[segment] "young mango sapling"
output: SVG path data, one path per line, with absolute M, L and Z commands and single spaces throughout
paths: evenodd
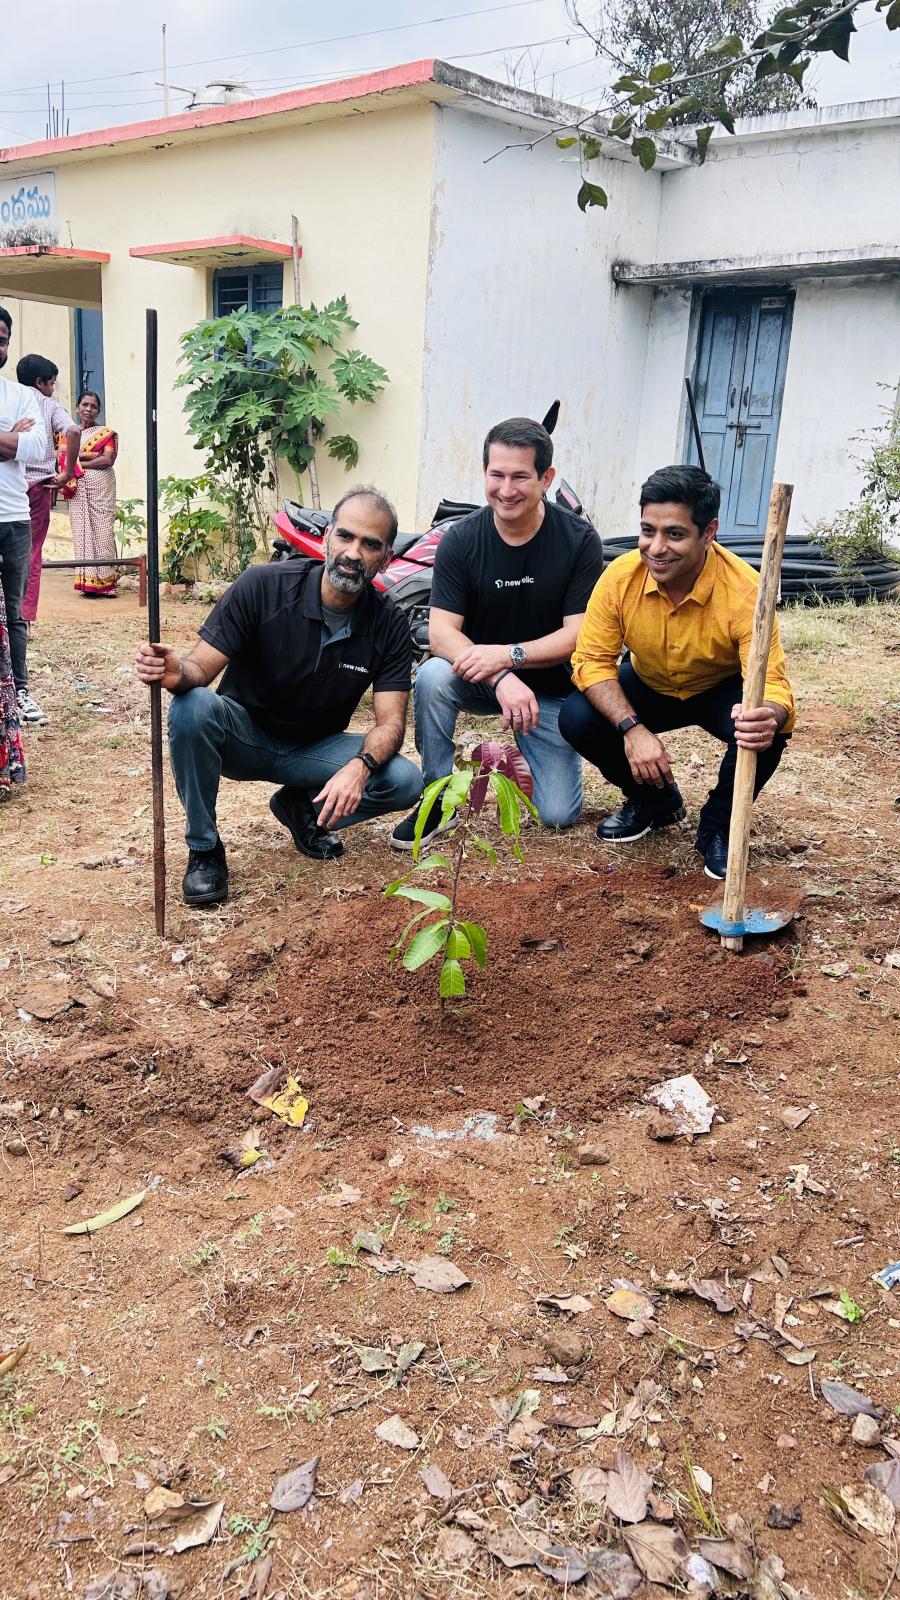
M 466 995 L 464 963 L 473 960 L 482 970 L 486 967 L 488 938 L 484 927 L 458 916 L 458 899 L 463 862 L 472 848 L 497 863 L 495 846 L 480 832 L 489 795 L 495 798 L 501 836 L 510 842 L 514 855 L 521 861 L 520 830 L 526 813 L 539 818 L 532 800 L 533 784 L 530 769 L 517 747 L 486 740 L 474 748 L 469 762 L 426 787 L 417 819 L 413 853 L 415 864 L 413 872 L 389 885 L 384 894 L 406 899 L 424 907 L 410 919 L 390 953 L 392 963 L 401 954 L 403 968 L 413 972 L 439 956 L 439 1004 Z M 419 861 L 422 836 L 432 810 L 440 802 L 442 826 L 456 829 L 452 854 L 434 853 Z M 438 867 L 451 875 L 449 894 L 422 887 L 408 880 Z M 432 913 L 438 913 L 434 921 L 424 921 Z

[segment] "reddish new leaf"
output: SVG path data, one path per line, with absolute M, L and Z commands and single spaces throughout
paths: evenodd
M 488 773 L 494 771 L 501 770 L 503 760 L 507 749 L 497 741 L 488 740 L 476 745 L 471 754 L 471 758 L 480 773 Z
M 516 746 L 506 748 L 498 769 L 530 799 L 533 797 L 533 780 L 531 771 L 525 758 Z
M 489 788 L 489 779 L 485 773 L 474 778 L 469 793 L 469 802 L 471 810 L 475 815 L 482 811 Z

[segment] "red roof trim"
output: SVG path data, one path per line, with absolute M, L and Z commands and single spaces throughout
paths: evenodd
M 74 248 L 38 244 L 0 248 L 0 258 L 23 257 L 39 258 L 44 257 L 103 264 L 110 263 L 110 253 L 76 249 Z
M 88 131 L 61 139 L 40 141 L 25 145 L 0 148 L 0 164 L 14 161 L 33 160 L 137 140 L 156 139 L 164 140 L 169 134 L 242 122 L 328 104 L 333 104 L 433 82 L 434 59 L 424 59 L 416 62 L 308 88 L 288 91 L 277 95 L 155 119 Z
M 279 241 L 275 241 L 237 234 L 194 240 L 129 247 L 129 255 L 138 258 L 153 258 L 172 254 L 176 252 L 211 252 L 226 246 L 237 246 L 249 250 L 262 250 L 288 258 L 292 257 L 292 246 Z

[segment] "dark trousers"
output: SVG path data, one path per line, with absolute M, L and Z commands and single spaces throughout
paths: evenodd
M 703 842 L 713 833 L 728 834 L 737 754 L 732 707 L 740 702 L 744 688 L 740 674 L 728 678 L 711 689 L 686 699 L 666 696 L 646 686 L 627 660 L 619 668 L 619 683 L 640 721 L 655 733 L 662 734 L 678 728 L 698 726 L 726 745 L 716 783 L 700 812 L 697 841 Z M 575 690 L 563 704 L 559 724 L 561 732 L 580 754 L 599 769 L 606 780 L 632 798 L 638 798 L 651 806 L 666 800 L 664 791 L 636 782 L 624 750 L 624 737 L 602 714 L 595 710 L 583 693 Z M 790 735 L 776 734 L 771 746 L 757 754 L 754 798 L 777 769 Z
M 27 646 L 27 626 L 22 614 L 22 604 L 28 579 L 31 556 L 31 528 L 29 520 L 10 522 L 0 522 L 0 579 L 4 595 L 13 675 L 16 691 L 26 689 L 28 682 L 26 658 Z

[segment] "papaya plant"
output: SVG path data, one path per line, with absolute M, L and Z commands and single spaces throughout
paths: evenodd
M 463 997 L 466 992 L 465 964 L 473 961 L 483 970 L 487 962 L 488 934 L 482 926 L 460 915 L 459 904 L 463 863 L 474 850 L 497 863 L 496 849 L 484 832 L 487 798 L 494 799 L 500 835 L 510 843 L 514 855 L 521 861 L 520 831 L 523 819 L 529 814 L 537 819 L 530 768 L 517 748 L 492 741 L 481 742 L 459 769 L 426 787 L 418 815 L 413 846 L 414 870 L 385 889 L 386 896 L 401 898 L 423 907 L 410 919 L 390 953 L 391 963 L 399 957 L 405 969 L 412 972 L 439 959 L 439 1004 L 442 1012 L 446 1001 Z M 440 803 L 442 827 L 455 830 L 452 853 L 434 852 L 419 860 L 422 836 L 433 809 Z M 445 893 L 410 881 L 438 868 L 450 876 L 449 891 Z

